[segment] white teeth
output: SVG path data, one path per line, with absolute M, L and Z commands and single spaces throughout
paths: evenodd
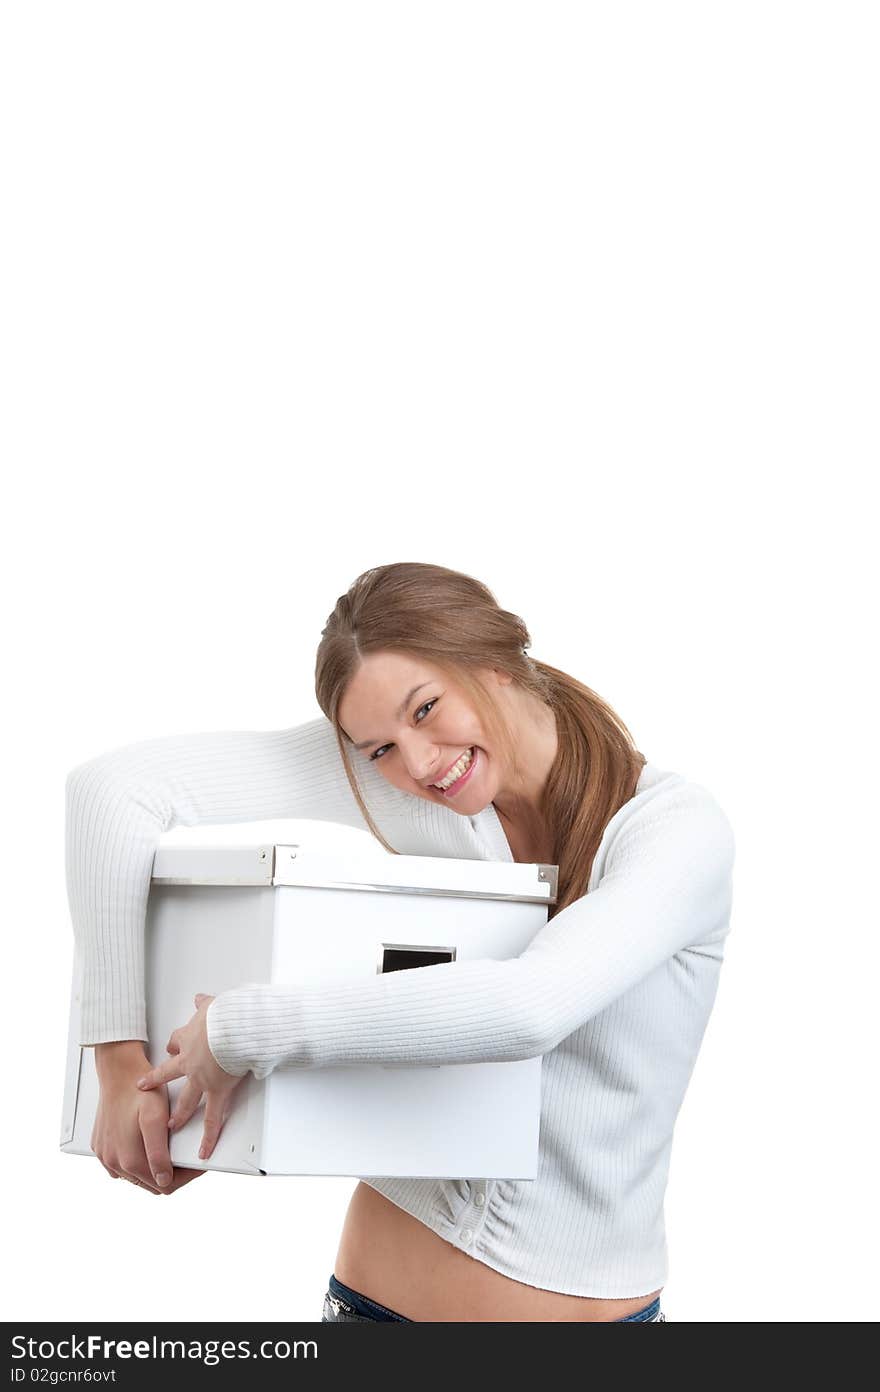
M 433 786 L 445 790 L 461 776 L 469 766 L 472 761 L 473 756 L 472 751 L 466 751 L 459 759 L 444 779 Z

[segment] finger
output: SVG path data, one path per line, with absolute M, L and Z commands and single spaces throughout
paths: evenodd
M 167 1113 L 157 1109 L 153 1115 L 140 1115 L 139 1122 L 144 1149 L 145 1171 L 144 1178 L 160 1192 L 170 1188 L 173 1176 L 173 1169 L 170 1156 L 167 1128 Z
M 178 1055 L 180 1051 L 180 1046 L 179 1042 L 175 1037 L 176 1031 L 172 1033 L 166 1046 L 166 1053 L 173 1055 Z
M 224 1113 L 225 1097 L 219 1093 L 210 1091 L 205 1093 L 206 1099 L 203 1137 L 199 1153 L 199 1158 L 208 1159 L 213 1152 L 225 1119 Z
M 137 1087 L 142 1090 L 148 1090 L 168 1081 L 184 1076 L 186 1069 L 181 1059 L 172 1057 L 164 1061 L 159 1065 L 150 1070 L 137 1080 Z
M 168 1130 L 180 1130 L 189 1120 L 197 1109 L 201 1100 L 202 1090 L 192 1079 L 187 1078 L 177 1097 L 168 1120 Z
M 100 1162 L 107 1172 L 110 1177 L 114 1179 L 117 1179 L 121 1177 L 118 1171 L 101 1161 Z
M 156 1185 L 153 1177 L 146 1168 L 140 1171 L 136 1168 L 120 1170 L 120 1177 L 148 1192 L 155 1194 L 163 1192 Z

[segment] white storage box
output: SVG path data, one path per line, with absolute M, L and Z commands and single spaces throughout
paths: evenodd
M 196 991 L 214 995 L 248 982 L 341 984 L 374 973 L 453 960 L 518 957 L 543 925 L 556 896 L 557 866 L 412 856 L 353 857 L 349 848 L 335 852 L 294 845 L 174 846 L 158 845 L 145 920 L 147 1053 L 154 1067 L 165 1059 L 168 1036 L 192 1017 Z M 204 1105 L 169 1143 L 173 1165 L 256 1174 L 458 1177 L 533 1179 L 537 1176 L 541 1057 L 522 1061 L 427 1066 L 407 1064 L 277 1068 L 263 1080 L 248 1072 L 233 1094 L 232 1109 L 209 1160 L 197 1158 L 204 1124 Z M 92 1048 L 79 1044 L 79 957 L 75 956 L 61 1140 L 65 1152 L 93 1156 L 90 1143 L 99 1092 Z M 172 1102 L 185 1080 L 177 1078 L 167 1085 Z

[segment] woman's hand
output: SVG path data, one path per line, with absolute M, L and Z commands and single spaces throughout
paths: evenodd
M 141 1041 L 129 1040 L 94 1045 L 95 1065 L 99 1083 L 99 1098 L 90 1143 L 92 1150 L 112 1178 L 123 1178 L 154 1194 L 169 1194 L 207 1172 L 200 1169 L 171 1166 L 168 1139 L 168 1103 L 164 1092 L 143 1094 L 137 1090 L 136 1081 L 151 1064 Z
M 231 1107 L 231 1094 L 243 1078 L 228 1073 L 218 1064 L 209 1047 L 207 1031 L 207 1010 L 215 996 L 197 993 L 194 998 L 197 1009 L 187 1024 L 172 1031 L 166 1051 L 174 1057 L 151 1069 L 138 1079 L 137 1088 L 148 1090 L 176 1078 L 185 1077 L 186 1081 L 180 1092 L 168 1124 L 169 1130 L 178 1129 L 189 1120 L 198 1107 L 204 1093 L 205 1099 L 204 1130 L 198 1157 L 205 1159 L 210 1158 Z

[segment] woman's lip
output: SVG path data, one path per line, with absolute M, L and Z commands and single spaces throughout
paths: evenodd
M 445 778 L 458 761 L 461 759 L 462 755 L 459 755 L 446 769 L 439 780 L 434 781 L 431 786 L 435 786 Z M 463 753 L 470 751 L 466 750 Z
M 444 790 L 433 785 L 440 795 L 446 797 L 450 796 L 453 792 L 457 792 L 469 778 L 473 772 L 478 762 L 478 749 L 475 745 L 473 748 L 471 762 L 468 768 L 449 788 Z

